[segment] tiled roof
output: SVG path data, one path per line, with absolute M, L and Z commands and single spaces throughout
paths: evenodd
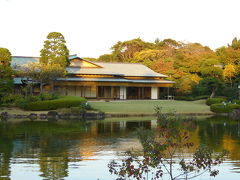
M 16 67 L 20 66 L 30 63 L 34 62 L 38 62 L 39 60 L 39 58 L 37 57 L 33 57 L 17 56 L 13 56 L 11 62 L 11 66 L 13 67 L 18 66 Z
M 130 76 L 151 77 L 166 77 L 168 76 L 158 73 L 154 72 L 154 71 L 147 67 L 141 64 L 133 63 L 118 63 L 98 62 L 94 62 L 88 61 L 99 66 L 101 66 L 101 68 L 87 68 L 71 67 L 67 67 L 66 69 L 69 74 L 85 74 L 106 75 L 111 75 L 126 76 Z M 36 57 L 15 56 L 12 57 L 12 61 L 11 63 L 12 67 L 17 67 L 33 62 L 38 62 L 40 58 Z M 75 55 L 69 57 L 70 61 L 71 60 L 75 58 L 79 58 Z
M 132 83 L 157 83 L 159 84 L 164 83 L 168 83 L 172 84 L 176 82 L 164 80 L 153 80 L 139 79 L 135 80 L 137 79 L 132 79 L 116 78 L 83 78 L 79 77 L 77 78 L 59 78 L 56 80 L 65 81 L 77 81 L 94 82 L 120 82 L 125 83 L 123 82 Z
M 102 67 L 103 68 L 86 68 L 68 67 L 67 69 L 68 73 L 73 74 L 92 74 L 101 75 L 99 74 L 106 75 L 111 75 L 128 76 L 132 76 L 151 77 L 166 77 L 168 76 L 158 73 L 154 72 L 154 71 L 147 67 L 141 64 L 133 63 L 108 63 L 98 62 L 94 62 L 94 64 L 96 64 Z

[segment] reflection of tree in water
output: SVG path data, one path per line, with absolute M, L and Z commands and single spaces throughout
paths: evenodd
M 63 179 L 68 176 L 68 166 L 69 162 L 84 160 L 84 158 L 89 157 L 94 155 L 97 147 L 114 144 L 122 137 L 128 137 L 139 127 L 143 127 L 147 129 L 151 129 L 151 121 L 140 121 L 98 122 L 94 121 L 90 123 L 84 123 L 77 121 L 43 122 L 33 121 L 35 122 L 25 121 L 26 122 L 10 123 L 0 123 L 0 176 L 10 177 L 10 159 L 16 157 L 16 153 L 18 157 L 37 158 L 40 168 L 42 179 Z M 203 143 L 208 144 L 216 151 L 220 151 L 223 147 L 230 151 L 230 159 L 240 160 L 240 153 L 238 152 L 240 148 L 240 142 L 237 130 L 238 130 L 237 121 L 232 121 L 225 119 L 213 118 L 202 121 L 194 121 L 188 124 L 187 124 L 191 137 L 190 137 L 196 145 L 203 144 Z M 10 178 L 5 178 L 6 180 Z
M 213 117 L 209 118 L 204 121 L 198 123 L 200 131 L 199 130 L 199 135 L 200 143 L 203 144 L 208 144 L 214 151 L 219 152 L 223 149 L 225 149 L 229 151 L 229 159 L 239 161 L 240 159 L 240 155 L 239 151 L 240 147 L 240 138 L 239 134 L 240 128 L 239 124 L 240 122 L 235 120 L 230 120 L 230 119 L 226 117 L 221 116 L 219 117 Z M 235 162 L 235 166 L 240 166 L 240 164 Z
M 11 171 L 10 168 L 10 162 L 11 156 L 13 149 L 12 136 L 5 135 L 6 131 L 10 131 L 12 129 L 9 129 L 5 123 L 0 123 L 0 179 L 5 180 L 10 180 Z
M 40 156 L 39 160 L 40 170 L 42 173 L 40 176 L 48 179 L 55 180 L 59 179 L 63 179 L 63 178 L 68 176 L 68 157 L 46 157 L 43 155 L 44 156 Z
M 40 167 L 41 175 L 39 175 L 45 179 L 62 179 L 68 176 L 68 163 L 71 161 L 78 161 L 87 157 L 93 156 L 97 146 L 101 146 L 108 143 L 113 143 L 110 141 L 104 141 L 108 138 L 115 138 L 121 136 L 126 136 L 136 128 L 144 126 L 147 128 L 151 127 L 151 121 L 139 122 L 114 122 L 104 123 L 100 122 L 84 123 L 78 121 L 76 122 L 65 122 L 29 121 L 21 121 L 23 122 L 11 123 L 12 122 L 4 123 L 0 123 L 0 175 L 6 177 L 5 179 L 9 179 L 10 175 L 10 159 L 15 157 L 17 153 L 17 157 L 26 157 L 26 163 L 28 163 L 28 158 L 38 158 L 38 162 Z
M 75 131 L 81 132 L 83 128 L 83 124 L 65 123 L 39 122 L 36 122 L 24 121 L 26 122 L 10 123 L 5 124 L 1 123 L 0 124 L 0 176 L 2 176 L 0 179 L 3 179 L 3 176 L 6 177 L 10 177 L 10 159 L 16 155 L 19 157 L 35 158 L 39 158 L 40 171 L 42 172 L 41 176 L 48 179 L 62 179 L 68 175 L 68 149 L 72 147 L 75 142 L 69 141 L 68 133 Z M 26 159 L 27 164 L 28 163 L 28 159 Z M 10 178 L 4 178 L 5 180 Z
M 10 165 L 11 153 L 13 149 L 13 146 L 11 140 L 7 139 L 0 139 L 0 179 L 5 180 L 10 180 L 11 171 L 10 170 Z

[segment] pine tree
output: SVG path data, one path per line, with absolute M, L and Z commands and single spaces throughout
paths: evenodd
M 8 93 L 12 91 L 13 83 L 13 77 L 12 79 L 13 72 L 10 66 L 11 58 L 11 54 L 9 50 L 5 48 L 0 48 L 0 104 L 1 102 L 3 97 L 7 95 Z
M 58 64 L 62 67 L 66 67 L 69 64 L 68 59 L 69 55 L 69 51 L 65 43 L 67 43 L 66 42 L 63 35 L 61 33 L 57 32 L 52 32 L 48 34 L 47 39 L 44 43 L 44 47 L 43 48 L 40 52 L 40 63 L 45 64 Z

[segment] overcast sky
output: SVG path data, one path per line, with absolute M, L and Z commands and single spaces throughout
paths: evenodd
M 139 37 L 146 41 L 153 42 L 157 37 L 161 40 L 167 38 L 171 38 L 179 41 L 198 42 L 213 49 L 226 45 L 235 37 L 240 38 L 240 13 L 239 15 L 240 4 L 240 0 L 0 0 L 0 47 L 7 47 L 12 53 L 12 55 L 27 56 L 38 56 L 48 33 L 53 31 L 60 32 L 64 35 L 71 54 L 77 54 L 82 57 L 97 57 L 102 54 L 110 53 L 110 47 L 118 41 L 124 41 Z

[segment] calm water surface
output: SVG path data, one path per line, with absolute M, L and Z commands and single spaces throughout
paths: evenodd
M 157 125 L 156 121 L 149 118 L 147 120 L 135 118 L 136 119 L 109 119 L 102 121 L 91 121 L 87 122 L 73 121 L 60 121 L 56 122 L 40 121 L 21 121 L 17 120 L 6 122 L 0 122 L 0 180 L 55 180 L 59 179 L 74 180 L 111 180 L 115 178 L 108 171 L 107 165 L 111 159 L 122 159 L 120 153 L 132 148 L 141 149 L 141 146 L 135 136 L 134 132 L 137 127 L 144 127 L 148 129 L 154 129 Z M 202 180 L 208 179 L 225 180 L 240 180 L 240 122 L 231 120 L 224 117 L 212 117 L 210 118 L 203 118 L 191 124 L 190 136 L 196 147 L 200 144 L 208 144 L 215 152 L 219 152 L 226 148 L 230 153 L 224 164 L 219 167 L 220 173 L 216 178 L 211 178 L 207 175 L 202 176 L 197 179 Z M 191 157 L 191 150 L 186 152 L 186 156 Z

